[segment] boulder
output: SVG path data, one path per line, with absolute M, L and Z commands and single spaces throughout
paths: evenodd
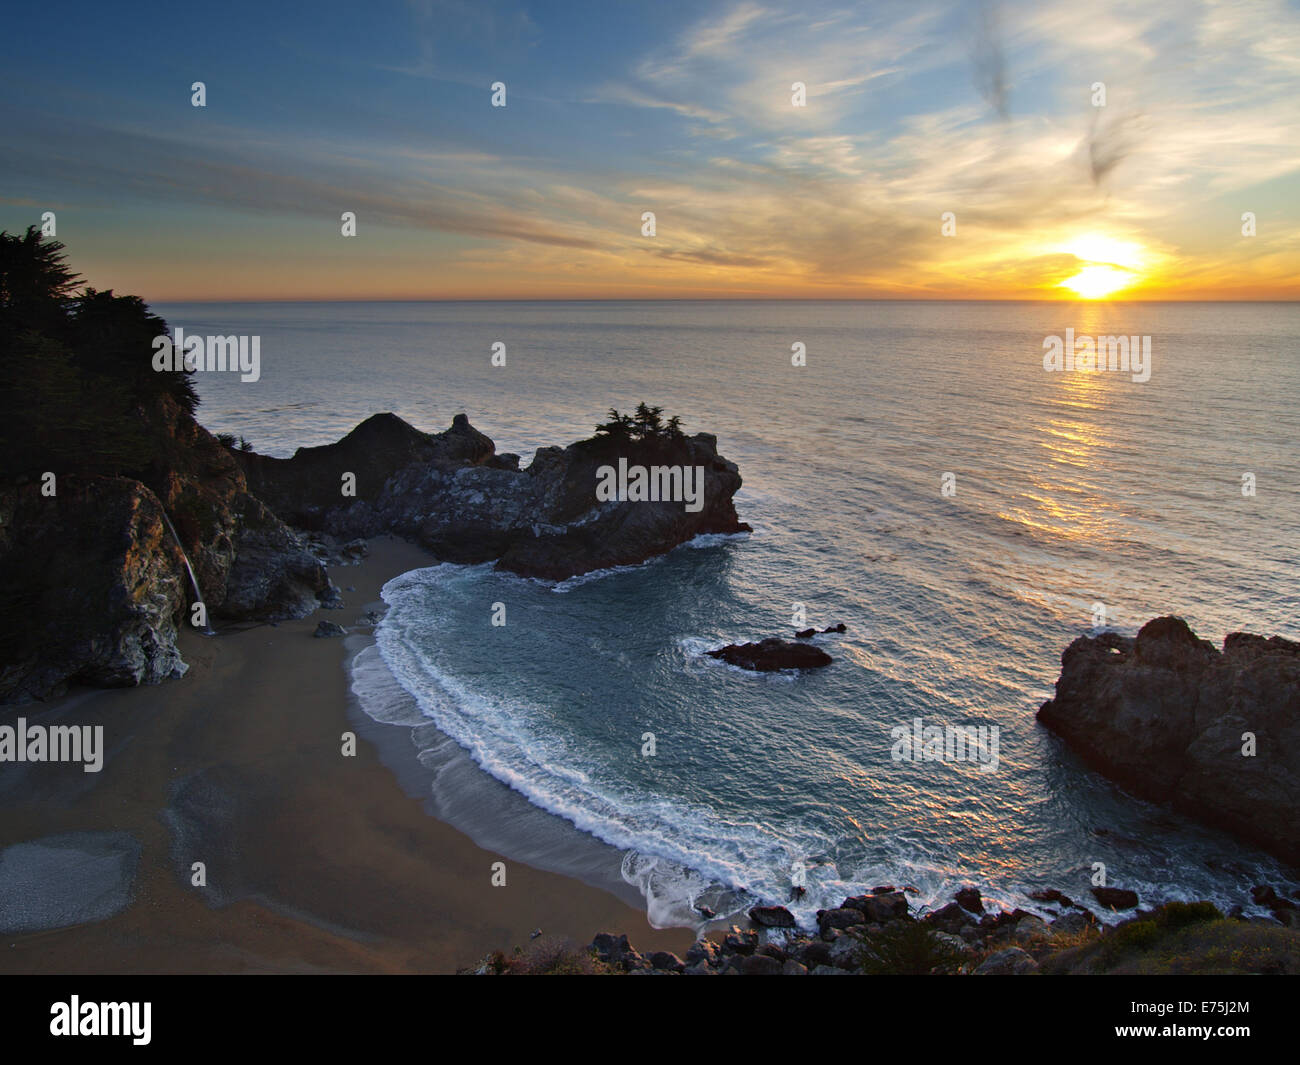
M 984 910 L 981 894 L 977 888 L 967 887 L 958 891 L 954 897 L 958 905 L 967 911 L 978 916 L 983 914 Z
M 655 970 L 682 973 L 685 969 L 685 964 L 677 955 L 668 951 L 655 951 L 649 957 L 650 966 Z
M 1132 890 L 1110 887 L 1093 887 L 1091 892 L 1100 904 L 1112 910 L 1125 910 L 1135 908 L 1139 902 L 1138 894 Z
M 752 908 L 749 912 L 749 917 L 754 923 L 764 927 L 789 928 L 797 927 L 794 916 L 784 906 L 759 906 Z
M 741 973 L 745 975 L 781 975 L 783 963 L 774 958 L 764 954 L 755 954 L 743 959 L 740 965 Z

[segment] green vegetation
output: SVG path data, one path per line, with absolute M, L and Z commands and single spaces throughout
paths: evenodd
M 851 929 L 849 933 L 860 940 L 863 945 L 861 971 L 869 975 L 916 975 L 949 974 L 958 972 L 965 959 L 963 953 L 942 940 L 922 922 L 914 920 L 900 920 L 892 923 L 880 934 L 869 936 Z
M 606 975 L 615 973 L 613 969 L 597 960 L 589 950 L 580 949 L 568 940 L 546 937 L 535 941 L 526 948 L 516 947 L 510 956 L 499 950 L 489 955 L 482 963 L 479 971 L 487 975 Z
M 78 286 L 81 279 L 68 268 L 61 242 L 44 238 L 34 226 L 19 236 L 0 231 L 0 440 L 10 475 L 35 474 L 47 471 L 137 475 L 150 463 L 157 445 L 150 432 L 151 416 L 168 399 L 192 415 L 199 401 L 189 373 L 153 370 L 153 339 L 167 331 L 167 325 L 138 298 Z

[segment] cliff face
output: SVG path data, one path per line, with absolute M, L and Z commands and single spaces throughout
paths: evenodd
M 165 525 L 157 496 L 139 482 L 121 478 L 65 478 L 55 498 L 42 498 L 38 485 L 0 489 L 0 585 L 7 589 L 2 635 L 6 663 L 0 673 L 0 700 L 39 698 L 62 689 L 70 681 L 106 687 L 155 682 L 184 671 L 175 646 L 177 627 L 186 599 L 186 579 L 180 554 Z
M 0 582 L 9 598 L 0 643 L 5 657 L 0 672 L 0 703 L 58 695 L 71 683 L 116 686 L 155 682 L 185 669 L 176 645 L 178 627 L 191 621 L 188 609 L 194 598 L 180 551 L 162 516 L 167 512 L 193 565 L 206 606 L 213 618 L 264 619 L 302 616 L 336 593 L 324 568 L 284 523 L 248 492 L 243 473 L 225 448 L 167 396 L 136 412 L 153 456 L 136 478 L 82 475 L 57 469 L 54 495 L 43 495 L 40 481 L 0 485 Z
M 459 414 L 447 432 L 427 437 L 389 414 L 374 417 L 333 446 L 301 450 L 290 460 L 268 460 L 256 455 L 239 455 L 239 460 L 268 501 L 277 500 L 336 536 L 348 538 L 391 532 L 413 539 L 442 559 L 466 564 L 497 560 L 499 567 L 523 575 L 559 580 L 603 568 L 639 563 L 668 551 L 702 533 L 735 533 L 750 529 L 737 518 L 732 497 L 742 484 L 736 465 L 717 455 L 716 439 L 708 434 L 638 441 L 594 440 L 540 449 L 527 469 L 519 470 L 513 456 L 496 456 L 493 443 Z M 601 467 L 617 466 L 621 458 L 630 465 L 696 467 L 702 469 L 702 507 L 693 513 L 683 501 L 601 501 L 596 497 Z M 399 442 L 386 470 L 367 440 L 380 433 Z M 356 499 L 340 497 L 339 488 L 343 472 L 358 471 Z M 379 418 L 386 419 L 382 429 L 367 430 Z M 309 493 L 302 486 L 308 479 L 315 485 Z
M 1226 637 L 1222 651 L 1196 636 L 1182 619 L 1162 616 L 1145 624 L 1135 639 L 1112 634 L 1077 638 L 1064 652 L 1055 698 L 1043 704 L 1037 717 L 1094 767 L 1145 798 L 1168 802 L 1189 815 L 1249 840 L 1292 863 L 1300 861 L 1300 643 L 1237 632 Z M 1254 754 L 1249 752 L 1247 732 L 1254 736 Z

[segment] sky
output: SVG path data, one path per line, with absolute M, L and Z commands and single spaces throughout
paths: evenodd
M 0 230 L 21 231 L 53 211 L 56 235 L 89 285 L 159 300 L 754 298 L 1080 299 L 1300 299 L 1300 8 L 1297 3 L 1069 0 L 853 3 L 522 3 L 488 0 L 179 4 L 7 5 L 0 101 Z M 343 212 L 355 213 L 356 236 L 343 236 Z M 493 107 L 493 83 L 505 84 L 505 107 Z M 205 107 L 193 106 L 193 83 L 204 83 Z

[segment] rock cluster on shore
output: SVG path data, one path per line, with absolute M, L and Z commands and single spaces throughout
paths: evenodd
M 1151 929 L 1175 928 L 1223 917 L 1207 903 L 1176 904 L 1171 918 L 1163 907 L 1141 912 L 1136 892 L 1099 888 L 1094 893 L 1107 909 L 1112 901 L 1135 911 L 1126 923 L 1108 929 L 1087 909 L 1056 890 L 1037 892 L 1035 898 L 1060 909 L 1045 918 L 1021 909 L 990 909 L 976 887 L 963 888 L 947 906 L 921 915 L 911 912 L 906 892 L 882 885 L 869 894 L 845 898 L 836 909 L 818 911 L 816 934 L 799 930 L 793 915 L 782 906 L 759 906 L 749 910 L 751 928 L 733 925 L 723 934 L 699 938 L 682 957 L 664 950 L 646 954 L 637 951 L 625 934 L 599 933 L 586 950 L 609 971 L 631 975 L 809 975 L 963 973 L 978 975 L 1036 975 L 1048 959 L 1090 943 L 1107 942 L 1125 947 L 1148 942 Z M 1300 927 L 1300 907 L 1270 887 L 1260 885 L 1251 893 L 1255 904 L 1271 906 L 1275 920 L 1255 917 L 1255 925 Z M 1286 943 L 1293 953 L 1297 945 L 1292 933 Z M 1125 927 L 1143 925 L 1128 935 Z
M 1055 697 L 1042 705 L 1037 717 L 1090 765 L 1144 798 L 1171 803 L 1177 810 L 1250 841 L 1292 864 L 1300 864 L 1300 651 L 1300 643 L 1244 633 L 1228 634 L 1221 651 L 1198 637 L 1180 617 L 1160 617 L 1146 623 L 1133 639 L 1109 632 L 1077 638 L 1064 652 Z

